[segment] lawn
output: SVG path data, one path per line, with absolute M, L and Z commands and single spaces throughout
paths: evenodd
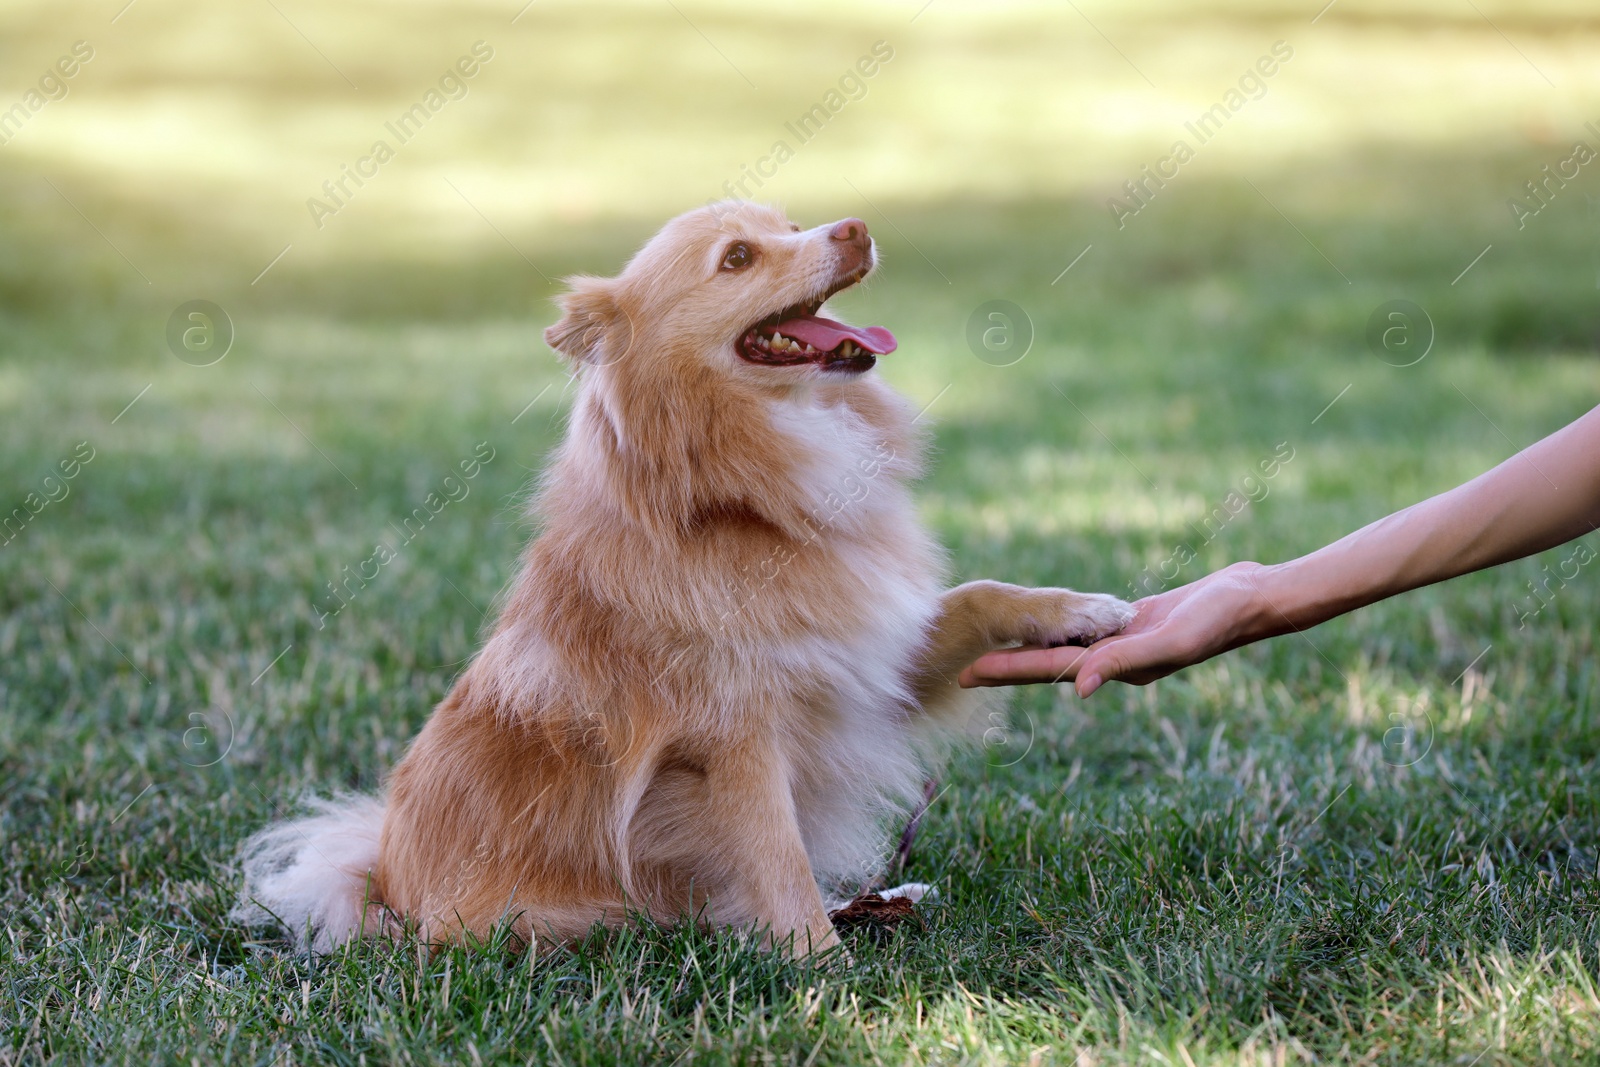
M 1571 163 L 1575 139 L 1599 148 L 1600 24 L 1577 3 L 1202 3 L 743 5 L 288 2 L 0 5 L 0 115 L 85 40 L 94 53 L 0 148 L 0 390 L 0 578 L 0 1063 L 1093 1063 L 1593 1063 L 1600 1055 L 1599 573 L 1564 549 L 1402 598 L 1137 689 L 1111 685 L 1087 702 L 1045 686 L 1004 695 L 992 729 L 948 769 L 906 875 L 939 886 L 922 924 L 822 969 L 769 957 L 731 937 L 655 928 L 602 934 L 555 956 L 366 946 L 311 960 L 229 920 L 237 843 L 306 790 L 377 787 L 475 646 L 530 526 L 525 491 L 561 434 L 572 388 L 541 336 L 562 274 L 611 271 L 668 216 L 718 195 L 786 140 L 793 154 L 749 191 L 809 222 L 859 214 L 881 242 L 883 270 L 838 305 L 900 337 L 881 372 L 928 414 L 938 449 L 919 496 L 961 579 L 982 576 L 1117 592 L 1192 579 L 1236 559 L 1283 560 L 1483 470 L 1600 402 L 1600 163 Z M 1124 190 L 1282 40 L 1294 54 L 1141 205 Z M 494 458 L 337 614 L 332 584 L 472 455 Z M 482 40 L 493 54 L 362 184 L 324 192 Z M 222 306 L 234 336 L 223 359 L 168 348 L 173 309 L 195 299 Z M 788 130 L 883 41 L 893 52 L 804 143 Z M 1000 353 L 969 345 L 971 319 L 996 299 L 1014 304 L 1015 343 Z M 1396 299 L 1424 308 L 1384 348 L 1368 324 Z

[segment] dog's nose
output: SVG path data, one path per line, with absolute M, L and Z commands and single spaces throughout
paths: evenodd
M 864 248 L 870 243 L 866 224 L 859 218 L 850 217 L 837 222 L 833 228 L 830 235 L 832 239 L 851 243 Z

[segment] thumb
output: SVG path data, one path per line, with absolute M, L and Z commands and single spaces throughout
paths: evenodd
M 1079 664 L 1075 685 L 1077 695 L 1081 698 L 1088 698 L 1108 680 L 1118 680 L 1130 670 L 1131 664 L 1124 648 L 1132 639 L 1127 637 L 1120 640 L 1113 638 L 1091 647 Z

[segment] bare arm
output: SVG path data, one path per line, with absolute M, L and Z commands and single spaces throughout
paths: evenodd
M 1242 645 L 1306 628 L 1398 593 L 1529 555 L 1579 537 L 1600 527 L 1600 407 L 1467 483 L 1386 517 L 1308 555 L 1278 565 L 1237 564 L 1188 585 L 1138 601 L 1136 619 L 1120 633 L 1084 649 L 1062 648 L 996 652 L 983 657 L 962 673 L 962 685 L 1003 685 L 1074 680 L 1084 697 L 1112 678 L 1140 685 Z

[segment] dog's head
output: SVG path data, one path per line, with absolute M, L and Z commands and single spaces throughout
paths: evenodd
M 761 386 L 791 386 L 820 379 L 840 380 L 863 373 L 897 345 L 891 332 L 881 327 L 856 328 L 817 314 L 827 298 L 863 279 L 876 265 L 876 249 L 862 220 L 851 218 L 803 230 L 775 208 L 730 200 L 691 211 L 669 222 L 629 263 L 617 278 L 576 277 L 559 301 L 565 314 L 544 332 L 547 343 L 580 365 L 624 366 L 631 361 L 694 361 Z

